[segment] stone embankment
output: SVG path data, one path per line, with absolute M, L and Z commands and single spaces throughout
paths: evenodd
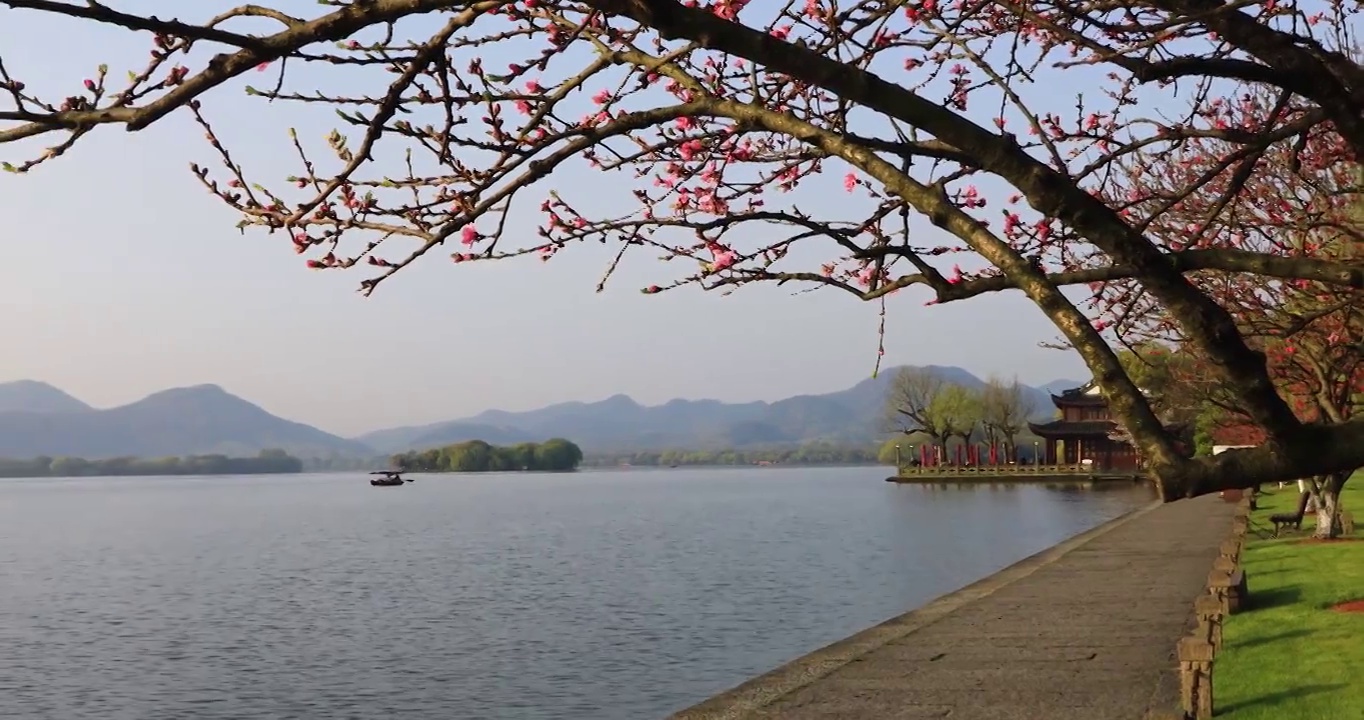
M 1250 494 L 1236 502 L 1230 534 L 1222 543 L 1205 584 L 1205 591 L 1195 601 L 1193 607 L 1197 626 L 1177 644 L 1181 688 L 1178 705 L 1152 714 L 1152 720 L 1207 720 L 1214 715 L 1213 672 L 1216 656 L 1222 647 L 1222 624 L 1224 618 L 1245 608 L 1249 601 L 1246 575 L 1241 563 L 1254 502 Z
M 1194 602 L 1214 588 L 1229 587 L 1220 574 L 1229 564 L 1218 559 L 1232 526 L 1246 526 L 1239 509 L 1214 496 L 1168 504 L 1154 504 L 1082 534 L 923 607 L 810 654 L 673 716 L 673 720 L 821 720 L 865 718 L 871 720 L 947 718 L 951 720 L 1130 720 L 1170 716 L 1184 702 L 1202 702 L 1198 683 L 1207 669 L 1189 654 L 1194 644 L 1180 638 L 1208 638 L 1216 621 L 1206 600 L 1199 607 L 1209 611 L 1194 636 Z M 1181 671 L 1194 688 L 1181 694 Z M 1234 603 L 1229 590 L 1218 597 Z

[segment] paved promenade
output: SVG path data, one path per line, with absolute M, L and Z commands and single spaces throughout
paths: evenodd
M 1169 709 L 1177 702 L 1178 685 L 1173 648 L 1192 623 L 1192 604 L 1203 588 L 1220 543 L 1229 534 L 1234 505 L 1211 496 L 1149 507 L 1081 535 L 951 595 L 802 658 L 677 715 L 672 720 L 923 720 L 1141 720 L 1150 708 Z

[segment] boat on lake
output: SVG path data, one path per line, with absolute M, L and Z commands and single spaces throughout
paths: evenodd
M 414 480 L 400 477 L 400 471 L 374 471 L 369 474 L 379 477 L 372 477 L 369 483 L 373 486 L 384 487 L 401 486 Z

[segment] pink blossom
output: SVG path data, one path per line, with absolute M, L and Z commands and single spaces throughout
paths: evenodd
M 955 284 L 959 283 L 963 280 L 963 275 L 959 265 L 954 265 L 950 274 L 947 279 L 948 283 Z
M 471 225 L 465 225 L 461 232 L 461 242 L 466 245 L 472 246 L 478 238 L 478 233 L 475 227 Z
M 844 186 L 847 192 L 853 192 L 857 185 L 857 176 L 853 173 L 849 172 L 844 179 Z
M 682 159 L 688 161 L 692 160 L 695 155 L 702 151 L 704 147 L 702 143 L 699 139 L 693 139 L 681 144 L 678 148 L 679 154 Z
M 712 271 L 719 271 L 734 265 L 737 260 L 737 255 L 731 250 L 724 250 L 715 254 L 711 267 Z
M 603 89 L 594 95 L 592 99 L 595 104 L 602 105 L 606 104 L 611 99 L 611 93 L 607 90 Z

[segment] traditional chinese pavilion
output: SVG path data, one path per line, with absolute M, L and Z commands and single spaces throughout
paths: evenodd
M 1118 425 L 1110 416 L 1106 401 L 1096 383 L 1092 382 L 1050 397 L 1061 414 L 1061 419 L 1041 424 L 1029 423 L 1029 427 L 1034 434 L 1044 439 L 1045 452 L 1041 460 L 1044 464 L 1076 464 L 1087 460 L 1092 462 L 1096 469 L 1108 471 L 1128 471 L 1140 469 L 1141 463 L 1139 455 L 1129 443 L 1111 438 Z

